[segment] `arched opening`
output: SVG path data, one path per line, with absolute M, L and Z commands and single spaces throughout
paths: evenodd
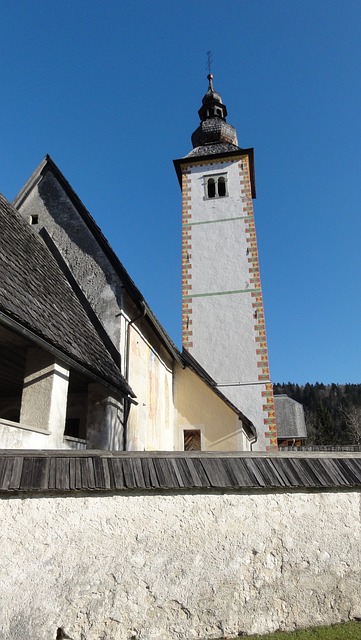
M 220 173 L 218 174 L 213 174 L 204 176 L 204 180 L 203 184 L 204 188 L 204 199 L 216 199 L 226 197 L 228 196 L 227 173 Z
M 207 186 L 208 198 L 214 198 L 216 193 L 216 188 L 215 181 L 213 178 L 209 178 L 211 179 L 208 179 Z
M 218 180 L 218 195 L 219 197 L 223 197 L 226 196 L 226 184 L 225 179 L 224 177 L 220 177 Z

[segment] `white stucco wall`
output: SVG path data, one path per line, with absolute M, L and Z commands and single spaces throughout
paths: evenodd
M 134 451 L 171 450 L 175 449 L 175 441 L 172 370 L 173 364 L 171 357 L 158 344 L 158 349 L 154 348 L 137 327 L 133 325 L 130 330 L 129 359 L 129 383 L 136 396 L 137 404 L 131 406 L 127 430 L 127 448 Z
M 189 301 L 189 310 L 184 311 L 188 330 L 185 335 L 192 354 L 221 387 L 221 391 L 251 420 L 257 429 L 258 439 L 253 449 L 261 451 L 276 445 L 275 433 L 271 433 L 275 422 L 273 406 L 272 387 L 269 383 L 269 373 L 262 298 L 249 173 L 249 160 L 247 155 L 236 159 L 198 163 L 187 167 L 186 198 L 183 202 L 183 209 L 187 211 L 183 220 L 183 247 L 189 257 L 184 277 L 186 282 L 183 287 L 183 303 Z M 208 199 L 205 195 L 205 181 L 210 175 L 227 175 L 227 197 Z M 270 398 L 266 407 L 265 394 Z
M 72 640 L 165 640 L 222 637 L 335 622 L 361 615 L 360 592 L 360 495 L 357 491 L 339 492 L 154 494 L 104 495 L 10 497 L 0 500 L 1 548 L 0 580 L 1 584 L 0 637 L 9 640 L 55 640 L 57 629 L 62 628 Z
M 187 367 L 183 368 L 178 364 L 175 369 L 174 385 L 176 440 L 176 449 L 180 450 L 184 449 L 184 430 L 195 429 L 201 431 L 201 441 L 202 451 L 245 451 L 250 448 L 249 441 L 245 434 L 242 422 L 236 412 L 232 409 L 210 389 L 203 380 Z

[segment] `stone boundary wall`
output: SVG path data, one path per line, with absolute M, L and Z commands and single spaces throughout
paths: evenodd
M 360 489 L 327 490 L 220 490 L 91 492 L 1 494 L 0 506 L 1 528 L 1 553 L 0 574 L 2 601 L 0 612 L 0 637 L 4 640 L 55 640 L 60 637 L 75 640 L 184 640 L 226 637 L 337 622 L 361 616 L 361 542 Z
M 293 446 L 280 446 L 278 451 L 285 452 L 303 451 L 306 452 L 346 452 L 361 452 L 361 445 L 304 445 L 299 447 Z

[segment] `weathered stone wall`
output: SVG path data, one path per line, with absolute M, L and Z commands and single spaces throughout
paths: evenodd
M 164 640 L 218 637 L 335 622 L 361 615 L 360 592 L 360 493 L 356 491 L 167 494 L 139 493 L 111 495 L 89 494 L 80 495 L 13 497 L 0 500 L 1 534 L 1 554 L 0 575 L 2 599 L 0 614 L 0 636 L 6 640 L 54 640 L 60 627 L 72 640 Z

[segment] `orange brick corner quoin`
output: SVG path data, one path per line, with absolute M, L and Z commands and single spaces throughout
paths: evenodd
M 258 376 L 259 382 L 265 381 L 265 388 L 260 384 L 260 390 L 261 398 L 267 398 L 267 403 L 263 403 L 264 425 L 268 429 L 264 431 L 264 438 L 269 441 L 269 445 L 266 445 L 266 451 L 274 451 L 278 450 L 277 441 L 277 432 L 272 383 L 267 382 L 270 378 L 268 359 L 268 350 L 266 340 L 263 299 L 262 295 L 259 262 L 255 228 L 254 213 L 250 184 L 249 162 L 248 156 L 244 156 L 238 166 L 239 170 L 241 193 L 243 204 L 243 213 L 247 213 L 247 218 L 244 219 L 250 279 L 257 291 L 251 294 L 255 301 L 252 305 L 254 312 L 254 330 L 257 367 L 261 369 L 262 373 Z
M 182 173 L 182 345 L 187 349 L 191 348 L 193 344 L 191 340 L 193 334 L 189 330 L 190 320 L 190 316 L 192 312 L 192 299 L 188 298 L 185 302 L 185 296 L 188 296 L 191 290 L 192 268 L 191 258 L 192 240 L 192 226 L 185 227 L 191 217 L 191 181 L 187 176 L 189 172 L 186 167 Z

